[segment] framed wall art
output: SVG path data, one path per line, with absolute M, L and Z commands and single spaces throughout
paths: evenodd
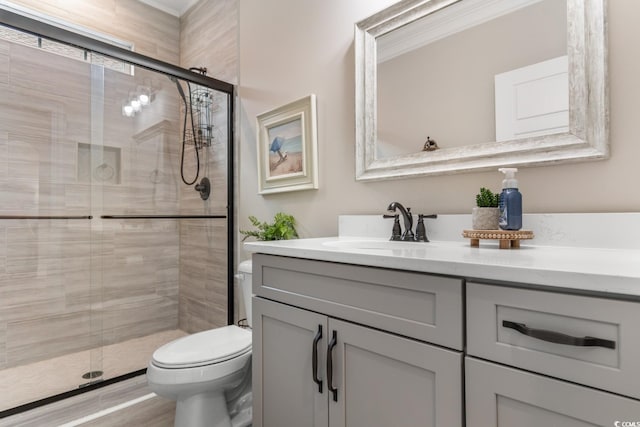
M 317 144 L 316 99 L 314 94 L 311 95 L 257 116 L 257 142 L 259 194 L 267 194 L 312 189 L 318 189 Z

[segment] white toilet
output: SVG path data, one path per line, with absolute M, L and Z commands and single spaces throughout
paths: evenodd
M 251 425 L 251 330 L 230 325 L 182 337 L 161 347 L 155 351 L 147 369 L 147 377 L 149 388 L 159 395 L 176 401 L 175 427 L 246 427 Z M 251 261 L 245 261 L 240 264 L 238 277 L 242 293 L 248 324 L 251 325 Z

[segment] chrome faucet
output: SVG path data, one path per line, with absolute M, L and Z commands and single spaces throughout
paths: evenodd
M 413 218 L 410 211 L 410 208 L 405 208 L 401 203 L 397 202 L 393 202 L 388 206 L 387 210 L 395 212 L 398 209 L 403 217 L 404 225 L 404 231 L 401 236 L 399 240 L 406 241 L 415 241 L 414 231 L 412 230 L 413 226 Z

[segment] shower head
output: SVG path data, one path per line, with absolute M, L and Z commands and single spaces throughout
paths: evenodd
M 168 76 L 169 79 L 176 84 L 177 89 L 185 105 L 187 105 L 187 102 L 185 93 L 177 78 L 172 76 Z

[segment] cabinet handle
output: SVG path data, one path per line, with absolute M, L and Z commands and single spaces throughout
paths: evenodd
M 567 345 L 578 346 L 594 346 L 615 349 L 616 345 L 615 341 L 586 336 L 584 337 L 575 337 L 557 332 L 546 330 L 529 328 L 524 324 L 503 320 L 502 326 L 508 328 L 513 329 L 525 335 L 538 339 L 549 342 Z
M 312 359 L 312 376 L 313 380 L 318 386 L 318 392 L 322 394 L 322 387 L 323 383 L 321 379 L 317 377 L 318 367 L 318 344 L 322 336 L 322 325 L 318 325 L 318 330 L 313 340 Z
M 338 389 L 333 386 L 333 352 L 332 354 L 333 349 L 337 344 L 337 331 L 333 330 L 332 339 L 328 345 L 327 352 L 327 371 L 328 385 L 328 389 L 333 395 L 333 399 L 336 403 L 338 400 L 337 395 Z

